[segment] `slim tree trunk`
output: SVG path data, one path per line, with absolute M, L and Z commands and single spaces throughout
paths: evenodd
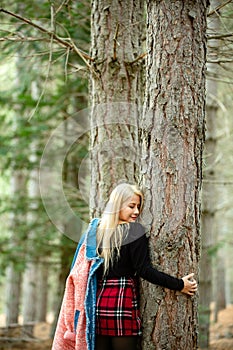
M 7 276 L 6 285 L 6 326 L 8 326 L 11 324 L 17 324 L 18 322 L 19 311 L 21 286 L 21 278 L 22 274 L 21 272 L 16 270 L 14 265 L 11 262 L 10 265 L 7 269 L 6 276 Z
M 225 249 L 221 249 L 217 257 L 217 262 L 216 291 L 216 297 L 217 295 L 216 302 L 216 313 L 226 308 L 226 288 L 225 290 L 226 284 L 226 275 L 225 256 Z M 221 286 L 221 288 L 218 287 Z M 214 320 L 217 321 L 217 319 Z
M 48 263 L 42 262 L 38 264 L 38 269 L 36 285 L 37 290 L 36 307 L 36 321 L 41 322 L 46 322 L 47 309 L 48 291 L 48 277 L 49 273 L 48 266 L 49 268 Z
M 223 220 L 218 219 L 215 229 L 215 237 L 214 241 L 218 248 L 213 258 L 213 289 L 214 311 L 214 322 L 218 322 L 218 314 L 222 309 L 226 308 L 226 260 L 227 262 L 226 246 L 221 246 L 221 242 L 223 242 L 226 238 L 227 226 L 226 228 L 227 223 L 222 221 Z M 225 188 L 221 190 L 220 198 L 224 203 L 224 198 L 228 198 L 228 195 Z
M 214 233 L 217 192 L 216 186 L 210 181 L 216 179 L 215 169 L 216 153 L 216 143 L 217 145 L 216 134 L 217 114 L 218 110 L 217 81 L 211 80 L 211 76 L 216 76 L 218 69 L 218 65 L 211 63 L 207 63 L 207 69 L 210 76 L 210 79 L 207 79 L 206 122 L 206 139 L 204 151 L 204 155 L 206 167 L 204 173 L 204 179 L 206 180 L 203 185 L 202 194 L 202 206 L 201 227 L 202 247 L 200 265 L 200 282 L 199 289 L 200 293 L 199 306 L 199 321 L 200 325 L 199 338 L 199 343 L 201 348 L 208 348 L 209 340 L 210 312 L 210 307 L 212 287 L 212 259 L 209 253 L 209 249 L 213 243 Z M 208 25 L 208 34 L 213 35 L 219 32 L 220 22 L 219 14 L 215 13 L 209 18 Z M 219 43 L 219 40 L 210 40 L 207 45 L 209 57 L 216 57 Z M 217 8 L 219 1 L 213 0 L 210 3 L 212 9 Z
M 180 277 L 193 271 L 198 279 L 198 265 L 200 257 L 200 192 L 202 172 L 202 155 L 204 136 L 206 43 L 205 41 L 207 1 L 148 1 L 147 16 L 147 42 L 148 50 L 146 80 L 146 93 L 143 124 L 143 154 L 142 181 L 146 197 L 143 223 L 150 226 L 150 240 L 152 261 L 161 270 L 172 275 Z M 190 297 L 178 292 L 171 291 L 143 282 L 142 286 L 143 292 L 141 306 L 144 327 L 143 342 L 143 350 L 161 349 L 172 350 L 197 349 L 197 297 Z
M 10 261 L 7 269 L 6 290 L 6 325 L 14 323 L 18 323 L 18 318 L 20 310 L 20 304 L 21 288 L 23 264 L 16 259 L 14 261 Z M 17 208 L 25 203 L 25 198 L 27 193 L 26 188 L 26 172 L 23 170 L 18 168 L 17 159 L 11 165 L 11 178 L 10 189 L 12 202 L 17 204 Z M 20 240 L 19 226 L 26 221 L 26 209 L 24 206 L 23 210 L 17 211 L 13 210 L 10 216 L 9 222 L 10 224 L 10 232 L 12 252 L 15 252 Z M 17 51 L 19 55 L 16 59 L 16 77 L 14 82 L 16 91 L 20 89 L 21 83 L 21 66 L 22 60 L 20 57 L 20 50 Z M 16 136 L 20 121 L 18 116 L 23 114 L 20 104 L 15 107 L 15 113 L 13 117 L 13 128 L 14 129 Z M 21 141 L 17 135 L 12 141 L 12 146 L 13 144 L 16 150 Z
M 26 268 L 24 274 L 23 297 L 23 302 L 22 306 L 23 314 L 23 319 L 24 331 L 25 335 L 32 336 L 33 334 L 33 324 L 36 320 L 36 316 L 37 292 L 39 292 L 36 287 L 38 270 L 37 267 L 37 262 L 34 256 L 33 246 L 32 243 L 35 237 L 35 233 L 32 228 L 28 234 L 28 243 L 29 241 L 28 247 Z M 38 204 L 37 198 L 38 198 L 40 194 L 39 190 L 38 173 L 38 169 L 32 169 L 29 176 L 28 187 L 28 196 L 30 201 L 27 221 L 30 226 L 35 222 L 37 214 Z M 32 154 L 30 157 L 31 161 L 36 161 L 36 157 Z M 35 149 L 30 149 L 34 153 Z
M 22 271 L 17 266 L 17 265 L 11 261 L 7 269 L 6 290 L 6 325 L 8 326 L 9 324 L 18 323 L 19 310 L 21 289 Z M 11 182 L 11 186 L 12 198 L 15 200 L 19 196 L 25 193 L 25 177 L 22 171 L 18 170 L 14 170 L 12 175 Z M 11 239 L 12 251 L 18 245 L 17 238 L 18 235 L 17 228 L 19 224 L 22 220 L 19 216 L 19 214 L 12 213 L 10 220 Z
M 91 177 L 91 214 L 98 216 L 103 208 L 104 202 L 100 203 L 99 198 L 106 198 L 113 185 L 122 180 L 133 182 L 137 181 L 140 155 L 140 150 L 138 138 L 138 128 L 139 112 L 142 101 L 143 92 L 142 88 L 143 82 L 143 63 L 144 51 L 143 47 L 144 23 L 144 0 L 128 0 L 124 1 L 116 0 L 110 1 L 104 0 L 92 0 L 91 46 L 91 55 L 93 59 L 90 90 L 92 107 L 91 118 L 91 158 L 92 162 Z
M 24 276 L 23 295 L 22 303 L 23 313 L 23 329 L 24 335 L 31 337 L 33 336 L 33 332 L 34 324 L 36 316 L 36 303 L 37 291 L 36 287 L 37 275 L 37 267 L 35 263 L 31 262 L 27 265 Z

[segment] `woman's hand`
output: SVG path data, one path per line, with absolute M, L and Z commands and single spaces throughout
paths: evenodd
M 193 295 L 194 295 L 197 290 L 197 283 L 195 279 L 193 279 L 194 273 L 191 273 L 191 274 L 184 276 L 182 279 L 184 283 L 184 287 L 181 291 L 181 292 L 192 296 Z

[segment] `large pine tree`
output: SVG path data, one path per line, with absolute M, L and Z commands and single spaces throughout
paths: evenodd
M 206 43 L 205 37 L 207 1 L 147 1 L 147 42 L 148 52 L 146 72 L 146 93 L 143 124 L 143 154 L 142 181 L 146 196 L 143 221 L 150 226 L 150 240 L 152 260 L 164 272 L 180 277 L 193 271 L 197 280 L 200 254 L 200 193 L 202 174 L 202 154 L 204 138 Z M 196 349 L 198 335 L 197 322 L 197 297 L 190 298 L 180 293 L 166 290 L 144 282 L 143 287 L 142 312 L 144 325 L 143 348 L 147 350 L 162 349 L 170 350 L 179 349 Z

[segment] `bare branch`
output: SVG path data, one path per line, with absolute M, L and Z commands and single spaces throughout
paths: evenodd
M 56 28 L 56 16 L 54 8 L 54 4 L 55 3 L 51 2 L 50 10 L 51 16 L 51 32 L 55 34 Z
M 70 49 L 68 49 L 66 54 L 65 67 L 65 81 L 67 81 L 67 77 L 68 73 L 67 75 L 67 69 L 69 58 Z
M 117 58 L 116 49 L 117 43 L 119 46 L 119 42 L 118 44 L 117 39 L 119 31 L 119 23 L 117 23 L 115 34 L 113 39 L 114 43 L 113 54 L 113 60 L 115 61 Z
M 78 65 L 76 63 L 76 65 L 69 63 L 68 64 L 69 66 L 74 68 L 76 72 L 81 71 L 79 70 L 84 70 L 85 72 L 86 68 L 84 66 Z
M 6 36 L 8 37 L 4 37 L 0 38 L 0 42 L 10 41 L 15 42 L 30 42 L 41 41 L 45 41 L 50 42 L 50 39 L 45 38 L 41 37 L 36 38 L 35 36 L 35 38 L 31 37 L 14 37 Z
M 203 179 L 202 181 L 205 183 L 213 184 L 222 185 L 233 185 L 233 181 L 225 181 L 213 180 Z
M 232 37 L 233 36 L 233 32 L 228 33 L 216 35 L 207 35 L 207 40 L 223 39 L 228 37 Z
M 63 6 L 66 5 L 67 6 L 70 0 L 63 0 L 59 7 L 58 8 L 55 13 L 57 16 L 57 13 L 59 13 Z
M 47 73 L 45 79 L 43 89 L 39 97 L 35 108 L 32 112 L 28 119 L 29 122 L 33 116 L 36 112 L 44 95 L 47 84 L 48 81 L 51 68 L 53 55 L 53 43 L 55 32 L 55 26 L 56 20 L 55 22 L 54 5 L 52 1 L 51 3 L 51 8 L 50 6 L 51 14 L 51 29 L 52 35 L 50 35 L 50 47 L 49 56 Z
M 53 48 L 52 50 L 53 42 L 53 35 L 51 35 L 50 42 L 50 46 L 49 57 L 47 73 L 45 79 L 43 89 L 39 97 L 35 107 L 31 114 L 30 115 L 28 119 L 28 121 L 30 121 L 36 112 L 44 95 L 48 80 L 52 62 Z
M 144 53 L 140 55 L 134 60 L 130 62 L 124 62 L 128 64 L 133 64 L 142 59 L 147 55 L 147 52 Z
M 207 18 L 208 17 L 214 14 L 229 3 L 233 1 L 232 0 L 228 0 L 224 3 L 219 5 L 214 9 L 207 14 Z
M 0 8 L 0 11 L 20 20 L 21 21 L 32 26 L 42 32 L 50 36 L 51 37 L 52 36 L 54 41 L 71 50 L 73 50 L 79 55 L 91 71 L 93 69 L 87 61 L 88 60 L 92 61 L 95 59 L 93 59 L 88 55 L 79 49 L 70 38 L 69 41 L 67 41 L 57 36 L 56 34 L 49 30 L 39 25 L 27 18 L 23 17 L 22 16 L 9 11 L 2 8 Z
M 207 59 L 207 63 L 217 63 L 215 64 L 226 63 L 233 62 L 233 58 L 231 59 L 214 59 L 216 60 Z

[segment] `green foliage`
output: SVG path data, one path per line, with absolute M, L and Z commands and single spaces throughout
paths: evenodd
M 224 240 L 222 240 L 212 245 L 208 250 L 208 254 L 211 256 L 215 257 L 220 249 L 223 248 L 226 243 Z
M 60 258 L 64 249 L 72 250 L 77 244 L 68 239 L 64 240 L 46 214 L 41 198 L 29 198 L 27 189 L 31 171 L 39 168 L 40 159 L 52 131 L 69 116 L 86 107 L 87 103 L 88 78 L 85 74 L 85 66 L 81 58 L 74 52 L 59 44 L 55 40 L 51 40 L 51 36 L 24 22 L 1 12 L 0 17 L 1 22 L 0 37 L 6 40 L 1 42 L 0 65 L 0 102 L 2 107 L 0 117 L 0 175 L 5 178 L 4 188 L 0 189 L 0 213 L 1 219 L 0 227 L 2 234 L 0 240 L 0 267 L 2 271 L 12 261 L 16 269 L 23 270 L 28 261 L 36 261 L 50 258 L 51 263 L 60 263 Z M 62 3 L 62 1 L 30 1 L 19 2 L 2 0 L 1 4 L 2 8 L 15 13 L 54 33 L 64 40 L 71 40 L 83 51 L 88 52 L 90 39 L 90 5 L 89 1 L 76 2 L 72 1 Z M 80 196 L 74 195 L 76 183 L 72 180 L 77 179 L 78 167 L 88 148 L 88 138 L 84 138 L 81 144 L 72 149 L 67 156 L 66 162 L 68 165 L 67 170 L 73 174 L 64 177 L 64 187 L 70 206 L 86 220 L 88 216 L 88 206 Z M 25 179 L 25 190 L 23 194 L 11 191 L 10 178 L 14 176 L 15 171 L 21 171 Z M 77 65 L 84 68 L 80 70 L 75 69 Z M 54 17 L 52 22 L 51 17 L 52 11 Z

